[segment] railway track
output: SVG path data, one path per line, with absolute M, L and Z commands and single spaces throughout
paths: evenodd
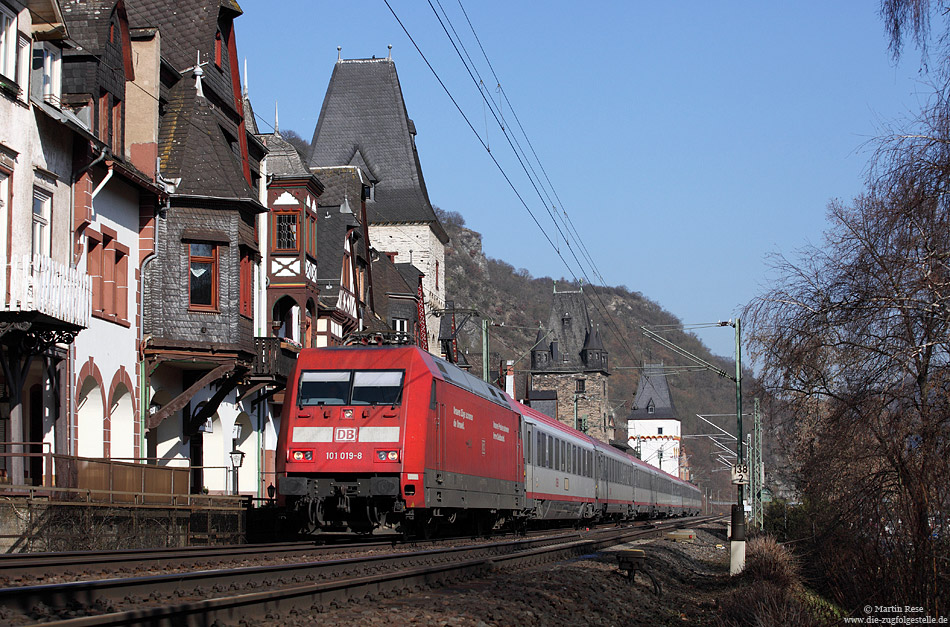
M 108 551 L 86 551 L 19 554 L 0 554 L 0 586 L 23 585 L 18 582 L 47 578 L 52 573 L 65 578 L 88 577 L 105 573 L 142 573 L 159 569 L 211 567 L 236 562 L 318 558 L 322 556 L 351 552 L 362 552 L 400 547 L 436 546 L 442 543 L 465 541 L 465 536 L 422 539 L 407 541 L 401 535 L 394 533 L 374 536 L 357 541 L 347 541 L 350 536 L 342 536 L 329 540 L 257 544 L 178 548 L 128 549 Z M 557 533 L 558 530 L 531 531 L 528 536 Z M 496 538 L 503 538 L 510 534 L 498 534 Z
M 316 560 L 275 565 L 203 570 L 192 572 L 0 589 L 1 618 L 6 622 L 61 619 L 49 624 L 70 625 L 107 625 L 124 624 L 179 625 L 235 624 L 250 617 L 277 619 L 297 613 L 318 612 L 352 598 L 403 593 L 429 586 L 489 573 L 494 569 L 541 563 L 594 552 L 604 547 L 678 528 L 694 526 L 716 517 L 662 521 L 649 528 L 641 526 L 618 527 L 535 538 L 336 559 Z M 41 617 L 36 615 L 36 608 L 43 608 Z

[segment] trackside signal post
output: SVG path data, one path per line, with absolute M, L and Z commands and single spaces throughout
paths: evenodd
M 745 476 L 734 480 L 737 485 L 737 503 L 732 505 L 731 516 L 730 573 L 734 575 L 739 573 L 744 568 L 745 556 L 745 522 L 743 481 L 748 481 L 748 471 Z M 735 377 L 736 387 L 737 443 L 737 467 L 741 469 L 745 466 L 743 456 L 742 396 L 741 391 L 741 330 L 740 321 L 737 317 L 734 323 L 736 345 L 736 373 Z
M 748 482 L 748 466 L 744 464 L 742 412 L 741 368 L 741 324 L 738 317 L 733 321 L 721 321 L 712 326 L 731 326 L 735 329 L 736 369 L 734 377 L 705 360 L 690 353 L 643 326 L 640 327 L 645 336 L 689 359 L 703 368 L 716 372 L 720 376 L 736 381 L 737 444 L 736 449 L 737 457 L 733 481 L 737 486 L 737 503 L 732 506 L 731 517 L 730 574 L 738 574 L 744 568 L 745 556 L 745 522 L 743 485 Z

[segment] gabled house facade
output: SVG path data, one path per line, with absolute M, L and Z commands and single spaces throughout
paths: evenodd
M 374 324 L 366 324 L 370 328 L 376 330 L 382 340 L 391 343 L 420 345 L 421 338 L 419 336 L 421 329 L 418 316 L 420 308 L 419 288 L 422 277 L 421 272 L 408 264 L 395 264 L 393 255 L 381 254 L 371 249 L 373 276 Z
M 63 51 L 61 109 L 82 121 L 87 130 L 72 127 L 75 164 L 72 263 L 92 281 L 92 314 L 88 328 L 77 336 L 72 355 L 71 398 L 74 402 L 71 452 L 84 457 L 135 460 L 143 456 L 139 346 L 141 340 L 140 295 L 140 267 L 152 247 L 140 245 L 152 238 L 157 210 L 164 191 L 154 182 L 155 159 L 133 163 L 126 128 L 128 93 L 136 90 L 132 43 L 124 0 L 63 0 L 62 7 L 74 46 Z M 57 101 L 46 100 L 49 115 L 56 115 Z M 142 71 L 156 70 L 140 61 Z M 151 153 L 156 153 L 153 138 Z
M 354 166 L 311 168 L 312 172 L 324 182 L 325 189 L 318 206 L 317 239 L 319 258 L 317 266 L 317 280 L 320 290 L 319 307 L 314 334 L 315 346 L 341 346 L 351 334 L 365 331 L 368 320 L 372 317 L 372 279 L 368 240 L 369 232 L 366 222 L 366 208 L 364 196 L 366 178 L 361 169 Z
M 269 324 L 268 334 L 289 340 L 299 347 L 315 347 L 314 334 L 318 312 L 317 303 L 320 291 L 318 283 L 318 224 L 319 220 L 318 199 L 324 191 L 324 185 L 306 166 L 297 151 L 277 132 L 258 136 L 268 149 L 266 161 L 267 180 L 266 201 L 268 212 L 260 229 L 263 246 L 264 264 L 267 287 L 264 313 Z
M 236 474 L 228 453 L 236 448 L 245 454 L 238 489 L 243 492 L 261 493 L 262 454 L 256 434 L 261 432 L 264 410 L 243 393 L 257 354 L 254 331 L 255 272 L 260 256 L 257 235 L 257 217 L 267 209 L 260 203 L 261 163 L 267 149 L 247 130 L 238 68 L 234 20 L 242 13 L 236 2 L 217 0 L 178 1 L 138 0 L 128 9 L 132 27 L 143 30 L 157 29 L 161 39 L 158 134 L 158 177 L 169 196 L 155 223 L 155 252 L 143 263 L 143 330 L 142 355 L 148 383 L 144 396 L 147 456 L 166 464 L 189 462 L 193 469 L 192 490 L 229 491 Z
M 313 137 L 310 166 L 320 168 L 347 165 L 362 171 L 369 240 L 380 253 L 395 253 L 397 263 L 410 263 L 423 272 L 423 290 L 426 313 L 427 345 L 434 352 L 438 351 L 438 321 L 432 312 L 445 308 L 445 246 L 449 238 L 436 216 L 428 197 L 415 140 L 417 128 L 408 115 L 395 67 L 392 58 L 339 60 L 334 68 Z
M 69 123 L 81 129 L 82 123 L 60 110 L 62 52 L 68 35 L 59 4 L 52 0 L 0 1 L 0 359 L 3 394 L 0 400 L 0 440 L 13 443 L 7 451 L 15 456 L 0 460 L 0 481 L 16 485 L 49 483 L 54 472 L 41 453 L 70 451 L 68 351 L 76 335 L 89 325 L 92 293 L 90 280 L 72 264 L 72 184 L 76 175 L 73 162 L 74 136 L 63 126 Z

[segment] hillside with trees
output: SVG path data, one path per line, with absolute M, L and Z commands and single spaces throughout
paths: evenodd
M 446 251 L 446 278 L 449 297 L 458 309 L 474 309 L 491 320 L 489 366 L 492 378 L 498 377 L 505 360 L 515 360 L 516 396 L 523 397 L 525 389 L 525 374 L 530 365 L 530 351 L 535 342 L 539 325 L 548 323 L 556 281 L 550 277 L 535 278 L 527 269 L 517 269 L 504 261 L 486 257 L 482 249 L 482 235 L 467 228 L 463 217 L 456 212 L 436 211 L 450 238 Z M 609 398 L 617 421 L 624 421 L 632 408 L 641 367 L 645 364 L 662 363 L 667 366 L 687 366 L 689 362 L 642 335 L 641 326 L 669 326 L 673 329 L 663 335 L 673 343 L 731 373 L 735 370 L 734 359 L 714 356 L 694 334 L 682 330 L 680 320 L 644 295 L 626 288 L 583 285 L 590 315 L 595 324 L 600 324 L 601 337 L 610 356 Z M 696 414 L 735 414 L 735 384 L 708 371 L 672 374 L 668 379 L 684 435 L 706 434 L 714 430 L 696 418 Z M 684 438 L 683 443 L 696 482 L 715 491 L 720 489 L 723 500 L 735 496 L 727 472 L 711 472 L 721 466 L 711 456 L 711 446 L 707 438 Z M 475 317 L 459 330 L 459 350 L 472 366 L 472 371 L 480 376 L 482 369 L 482 343 L 481 320 Z M 729 432 L 735 433 L 735 418 L 723 417 L 714 420 Z M 557 279 L 558 290 L 577 290 L 581 285 L 565 279 Z M 746 394 L 744 410 L 750 413 L 752 406 L 751 395 Z M 752 390 L 752 377 L 746 373 L 748 385 L 747 390 Z

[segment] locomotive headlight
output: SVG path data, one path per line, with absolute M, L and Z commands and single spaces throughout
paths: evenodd
M 352 419 L 353 417 L 353 410 L 351 409 L 347 409 L 343 410 L 343 417 L 347 419 Z
M 398 462 L 400 457 L 398 450 L 377 450 L 376 452 L 377 460 L 384 462 Z
M 313 457 L 313 451 L 309 450 L 294 450 L 291 454 L 293 461 L 312 461 Z
M 389 461 L 398 461 L 398 451 L 389 451 L 388 453 L 388 457 Z

